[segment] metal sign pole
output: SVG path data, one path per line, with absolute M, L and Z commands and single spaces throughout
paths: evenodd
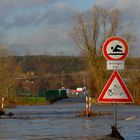
M 117 129 L 117 103 L 114 103 L 114 125 Z

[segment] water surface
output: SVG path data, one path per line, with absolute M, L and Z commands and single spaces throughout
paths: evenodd
M 85 109 L 85 104 L 83 100 L 79 99 L 65 99 L 65 100 L 57 102 L 51 105 L 37 106 L 19 106 L 15 108 L 11 108 L 4 110 L 7 112 L 12 112 L 15 114 L 14 117 L 9 118 L 3 117 L 0 118 L 0 140 L 100 140 L 105 137 L 105 135 L 111 133 L 111 126 L 113 123 L 113 115 L 100 116 L 88 118 L 84 117 L 80 118 L 74 116 L 81 110 Z M 140 140 L 140 111 L 139 106 L 125 105 L 118 105 L 118 129 L 122 136 L 127 140 Z M 107 105 L 94 105 L 91 110 L 96 112 L 100 111 L 113 113 L 113 106 Z

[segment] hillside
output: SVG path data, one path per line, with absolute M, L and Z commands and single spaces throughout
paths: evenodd
M 82 57 L 68 56 L 52 56 L 46 55 L 42 55 L 40 56 L 17 56 L 15 57 L 16 63 L 18 63 L 21 67 L 24 72 L 33 71 L 37 73 L 45 73 L 43 72 L 52 73 L 59 73 L 63 71 L 64 71 L 68 73 L 82 71 L 86 68 L 84 61 Z
M 77 72 L 82 71 L 86 69 L 86 64 L 83 57 L 69 56 L 53 56 L 45 55 L 42 55 L 38 56 L 17 56 L 15 57 L 16 63 L 20 64 L 21 67 L 24 72 L 30 71 L 41 72 L 54 73 L 58 73 L 64 71 L 68 73 L 75 72 Z M 125 68 L 128 70 L 136 70 L 140 69 L 140 58 L 135 58 L 129 57 L 128 59 L 127 57 L 125 64 Z
M 22 70 L 24 75 L 31 76 L 30 73 L 31 71 L 35 77 L 36 76 L 43 77 L 44 81 L 43 80 L 44 86 L 42 87 L 49 88 L 60 88 L 62 84 L 62 75 L 63 77 L 63 82 L 64 82 L 66 87 L 70 88 L 74 88 L 78 86 L 83 86 L 84 71 L 87 71 L 88 68 L 85 61 L 83 57 L 69 56 L 53 56 L 45 55 L 42 55 L 38 56 L 17 56 L 15 57 L 16 63 L 20 66 Z M 128 77 L 135 80 L 135 79 L 140 77 L 140 58 L 127 58 L 125 62 L 125 70 L 123 71 L 119 71 L 123 74 L 121 75 L 127 79 Z M 104 66 L 105 64 L 106 60 L 105 62 L 104 60 Z M 87 75 L 86 78 L 88 78 Z

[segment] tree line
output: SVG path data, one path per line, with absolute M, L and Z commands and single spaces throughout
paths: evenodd
M 0 96 L 3 96 L 10 99 L 12 97 L 18 95 L 19 90 L 16 89 L 18 88 L 22 88 L 23 85 L 24 86 L 27 91 L 31 88 L 35 91 L 34 92 L 38 90 L 43 91 L 45 91 L 49 89 L 60 89 L 62 86 L 62 79 L 63 81 L 63 86 L 70 89 L 74 89 L 78 87 L 83 87 L 84 85 L 84 80 L 86 80 L 86 87 L 90 88 L 96 82 L 93 80 L 91 80 L 92 73 L 89 71 L 89 67 L 86 63 L 85 61 L 85 57 L 81 56 L 59 56 L 41 55 L 35 56 L 31 55 L 27 56 L 14 56 L 10 50 L 4 47 L 1 47 L 0 50 Z M 140 99 L 140 87 L 139 83 L 140 77 L 140 58 L 135 58 L 131 57 L 127 59 L 126 60 L 126 64 L 125 68 L 126 68 L 124 72 L 121 72 L 122 77 L 126 79 L 130 79 L 128 83 L 127 84 L 132 93 L 134 93 L 135 98 L 136 98 Z M 111 73 L 109 71 L 106 76 L 103 80 L 105 85 L 105 83 Z M 28 82 L 26 84 L 26 80 L 36 83 L 30 87 Z M 98 96 L 98 94 L 94 92 L 93 96 Z M 103 61 L 102 63 L 103 64 L 105 69 L 105 61 Z M 98 89 L 101 90 L 102 88 Z

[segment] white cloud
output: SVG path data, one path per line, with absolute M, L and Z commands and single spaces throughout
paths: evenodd
M 45 25 L 47 26 L 42 26 L 41 28 L 34 30 L 36 31 L 31 32 L 26 36 L 16 36 L 10 41 L 12 41 L 11 44 L 15 44 L 13 43 L 16 42 L 16 48 L 18 43 L 18 45 L 22 44 L 21 45 L 25 44 L 27 50 L 27 46 L 29 50 L 33 53 L 39 54 L 44 52 L 45 51 L 53 53 L 60 52 L 67 52 L 67 54 L 69 54 L 73 53 L 76 49 L 75 50 L 74 45 L 69 38 L 67 34 L 68 34 L 68 30 L 67 26 L 63 27 L 65 26 L 57 25 L 53 25 L 53 27 L 50 25 Z
M 35 7 L 38 7 L 52 4 L 57 0 L 0 0 L 0 18 L 4 18 L 15 12 L 17 9 L 23 10 L 23 11 L 27 9 L 31 9 Z
M 59 3 L 56 3 L 47 9 L 47 7 L 42 10 L 44 10 L 43 12 L 39 12 L 40 9 L 31 10 L 25 9 L 27 10 L 22 12 L 22 11 L 15 13 L 13 17 L 12 16 L 12 21 L 11 23 L 4 21 L 6 22 L 2 25 L 7 31 L 8 29 L 8 34 L 6 38 L 6 42 L 14 49 L 19 51 L 19 50 L 23 51 L 25 47 L 25 51 L 27 48 L 32 51 L 31 52 L 35 54 L 39 53 L 39 54 L 44 52 L 45 51 L 53 53 L 58 52 L 67 52 L 67 54 L 71 54 L 71 53 L 75 52 L 74 44 L 73 43 L 68 36 L 68 32 L 71 28 L 73 25 L 73 17 L 75 13 L 75 9 L 74 11 L 71 7 L 69 7 L 67 3 L 61 3 L 63 2 Z M 19 49 L 17 49 L 18 47 L 19 45 Z

